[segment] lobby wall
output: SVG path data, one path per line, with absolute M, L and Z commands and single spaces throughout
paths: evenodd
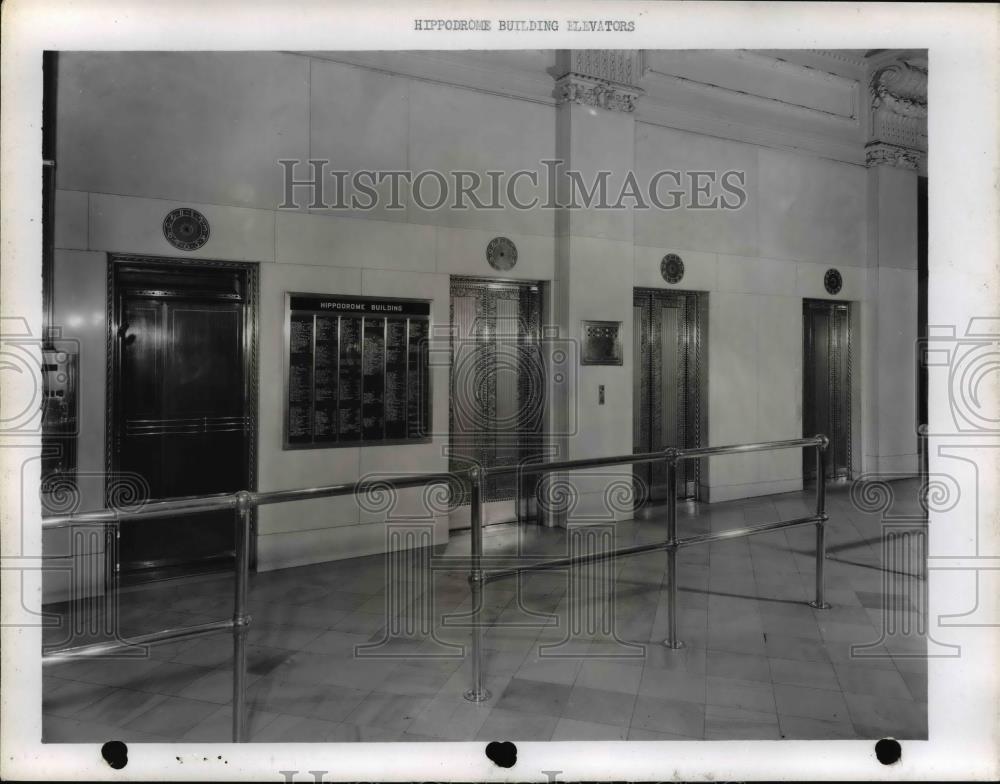
M 845 280 L 838 298 L 858 304 L 863 343 L 877 314 L 871 306 L 866 168 L 854 162 L 668 127 L 655 115 L 610 121 L 611 145 L 617 132 L 640 181 L 660 169 L 745 170 L 748 203 L 738 211 L 635 211 L 605 231 L 595 222 L 576 222 L 563 243 L 554 211 L 421 209 L 406 197 L 404 210 L 278 210 L 284 196 L 278 159 L 329 159 L 337 169 L 537 170 L 560 149 L 556 102 L 539 94 L 533 77 L 505 94 L 294 53 L 61 53 L 58 103 L 56 321 L 81 342 L 85 431 L 81 435 L 81 463 L 103 471 L 105 265 L 108 252 L 252 261 L 261 264 L 260 336 L 259 488 L 263 490 L 350 481 L 368 473 L 443 470 L 448 421 L 448 366 L 433 370 L 435 442 L 426 445 L 286 451 L 281 449 L 283 292 L 290 290 L 430 298 L 434 325 L 448 324 L 449 275 L 497 276 L 484 259 L 488 240 L 502 234 L 517 243 L 519 264 L 504 277 L 551 282 L 553 309 L 562 337 L 577 338 L 580 318 L 621 320 L 626 358 L 622 368 L 580 368 L 578 387 L 567 398 L 579 427 L 564 446 L 571 457 L 630 450 L 632 287 L 670 287 L 659 274 L 659 260 L 670 251 L 683 256 L 686 272 L 678 288 L 709 292 L 708 442 L 715 444 L 796 437 L 801 434 L 802 297 L 827 298 L 822 274 L 835 265 Z M 350 499 L 261 509 L 258 533 L 258 568 L 269 569 L 382 552 L 385 528 Z M 799 452 L 712 459 L 702 493 L 712 501 L 795 489 L 802 485 Z M 202 249 L 184 254 L 162 237 L 162 216 L 178 205 L 200 209 L 212 226 L 212 238 Z M 898 270 L 897 280 L 884 270 L 879 283 L 910 297 L 908 271 Z M 408 491 L 395 512 L 422 515 L 419 493 Z M 571 286 L 562 289 L 560 252 L 577 261 Z M 909 448 L 903 421 L 887 426 L 902 452 Z M 448 519 L 431 515 L 438 543 L 448 537 Z M 604 407 L 596 405 L 596 385 L 604 383 L 613 393 Z M 84 498 L 88 509 L 102 505 L 98 493 Z M 488 78 L 471 70 L 466 81 Z
M 550 107 L 392 76 L 302 56 L 267 53 L 203 54 L 66 53 L 60 59 L 56 321 L 68 336 L 85 341 L 81 362 L 85 431 L 81 433 L 81 470 L 104 470 L 106 253 L 118 252 L 177 258 L 182 254 L 167 243 L 161 231 L 163 216 L 176 206 L 193 206 L 204 214 L 213 228 L 209 243 L 183 257 L 248 261 L 260 263 L 258 490 L 349 482 L 368 475 L 447 470 L 448 393 L 447 338 L 440 339 L 432 372 L 434 440 L 420 445 L 305 450 L 282 450 L 282 329 L 286 290 L 424 298 L 432 301 L 432 325 L 441 328 L 449 322 L 449 275 L 492 275 L 483 250 L 500 233 L 518 244 L 519 263 L 506 277 L 551 281 L 555 254 L 551 212 L 421 210 L 408 201 L 404 211 L 307 210 L 308 194 L 298 190 L 301 210 L 276 210 L 284 195 L 278 159 L 329 158 L 338 169 L 381 168 L 509 170 L 553 156 L 554 126 Z M 381 552 L 385 549 L 384 517 L 362 510 L 353 498 L 261 508 L 258 523 L 258 567 L 263 570 Z M 393 513 L 433 521 L 435 542 L 447 541 L 449 519 L 425 506 L 420 490 L 401 491 Z M 98 483 L 90 483 L 81 508 L 101 508 L 104 500 Z M 74 326 L 98 311 L 101 323 Z

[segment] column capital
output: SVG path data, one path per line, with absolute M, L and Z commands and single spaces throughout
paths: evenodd
M 901 54 L 893 59 L 882 56 L 873 70 L 869 83 L 870 104 L 868 141 L 865 148 L 867 166 L 889 165 L 914 170 L 925 170 L 927 150 L 927 71 L 924 60 Z
M 921 170 L 925 164 L 926 153 L 903 146 L 891 144 L 884 142 L 876 141 L 865 145 L 865 163 L 868 168 L 885 165 L 917 171 Z
M 556 81 L 556 104 L 573 103 L 628 113 L 634 112 L 636 100 L 644 93 L 636 84 L 641 75 L 641 50 L 561 50 L 558 54 L 557 63 L 559 76 Z

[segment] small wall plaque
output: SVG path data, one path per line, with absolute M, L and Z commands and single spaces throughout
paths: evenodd
M 834 295 L 841 291 L 843 282 L 841 274 L 836 268 L 830 268 L 825 272 L 824 281 L 825 289 L 829 294 Z
M 486 251 L 486 258 L 491 267 L 499 271 L 507 271 L 513 268 L 517 262 L 518 256 L 517 250 L 515 245 L 512 241 L 505 237 L 496 237 L 489 242 Z
M 622 322 L 585 320 L 582 324 L 583 337 L 581 355 L 581 365 L 623 365 L 621 334 Z
M 682 259 L 676 254 L 671 253 L 664 256 L 661 262 L 660 268 L 661 274 L 665 281 L 672 284 L 679 283 L 683 277 L 685 269 Z
M 208 240 L 210 233 L 210 228 L 207 220 L 199 211 L 189 208 L 178 208 L 171 211 L 165 218 L 163 224 L 164 236 L 171 245 L 181 250 L 192 251 L 201 248 Z

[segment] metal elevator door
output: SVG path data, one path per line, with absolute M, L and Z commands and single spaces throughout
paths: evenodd
M 251 449 L 248 350 L 248 279 L 245 270 L 143 262 L 114 264 L 115 322 L 113 368 L 112 466 L 114 470 L 139 476 L 146 486 L 141 495 L 152 500 L 238 491 L 247 487 Z M 167 577 L 208 568 L 228 568 L 234 552 L 234 515 L 229 509 L 148 522 L 127 522 L 121 526 L 118 570 L 131 581 Z
M 805 300 L 803 304 L 803 340 L 804 352 L 803 373 L 803 436 L 826 434 L 830 440 L 826 466 L 828 479 L 849 478 L 851 462 L 851 351 L 850 312 L 848 303 L 819 300 Z M 803 475 L 805 480 L 815 480 L 815 464 L 812 450 L 805 450 L 803 462 Z
M 451 285 L 451 320 L 452 328 L 449 467 L 456 472 L 472 465 L 487 466 L 514 465 L 541 455 L 545 402 L 546 375 L 541 353 L 541 295 L 537 284 L 453 278 Z M 514 473 L 487 479 L 482 488 L 484 523 L 507 522 L 528 516 L 532 512 L 519 510 L 521 499 L 533 497 L 533 483 L 518 480 Z M 468 487 L 457 487 L 458 503 L 468 503 Z
M 668 447 L 687 448 L 700 445 L 703 433 L 700 370 L 704 342 L 701 299 L 698 293 L 655 290 L 636 290 L 634 298 L 633 367 L 633 453 L 663 450 Z M 666 470 L 662 461 L 650 464 L 635 465 L 636 499 L 665 500 Z M 697 460 L 679 463 L 678 498 L 691 498 L 697 495 L 700 467 Z

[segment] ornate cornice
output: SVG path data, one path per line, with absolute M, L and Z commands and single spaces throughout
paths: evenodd
M 870 111 L 869 140 L 866 146 L 866 161 L 868 166 L 891 165 L 911 169 L 922 169 L 925 165 L 927 146 L 927 70 L 904 59 L 898 59 L 880 66 L 874 72 L 869 84 L 871 98 Z
M 643 91 L 635 85 L 642 75 L 640 50 L 564 50 L 559 53 L 559 69 L 562 75 L 556 80 L 556 104 L 573 103 L 596 107 L 612 111 L 631 112 L 635 111 L 635 103 Z
M 873 98 L 873 108 L 885 108 L 892 113 L 906 117 L 927 118 L 927 72 L 904 61 L 900 61 L 886 66 L 878 70 L 872 79 L 870 87 Z
M 820 56 L 836 60 L 843 63 L 860 68 L 864 68 L 866 61 L 863 50 L 824 50 L 812 49 L 808 51 Z

